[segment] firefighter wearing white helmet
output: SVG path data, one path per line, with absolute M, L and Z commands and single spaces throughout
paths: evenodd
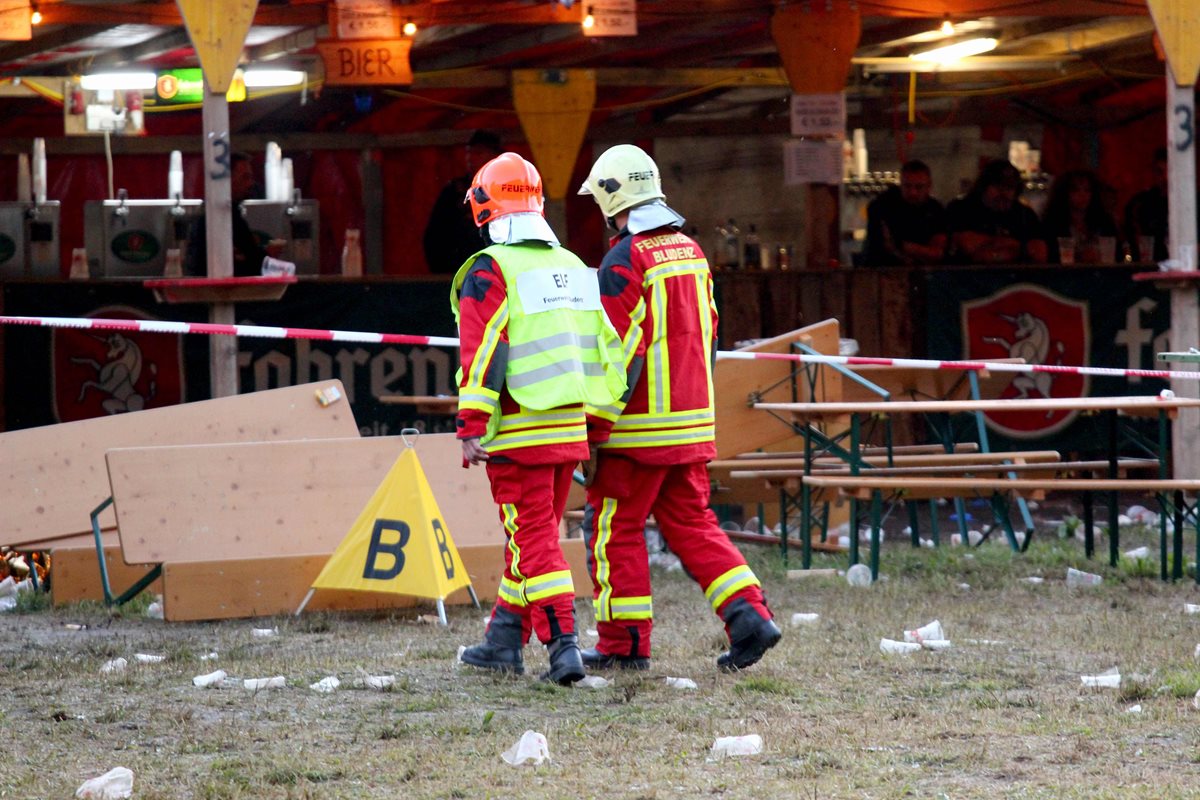
M 685 220 L 666 204 L 657 165 L 649 155 L 635 145 L 617 145 L 600 155 L 578 194 L 592 196 L 616 235 L 599 269 L 601 303 L 621 337 L 629 389 L 612 405 L 588 408 L 589 444 L 594 452 L 584 522 L 599 642 L 582 654 L 585 665 L 595 668 L 649 669 L 653 612 L 644 527 L 652 512 L 667 543 L 702 589 L 713 611 L 724 621 L 731 647 L 716 660 L 722 670 L 738 670 L 754 664 L 781 639 L 758 580 L 709 510 L 709 482 L 705 464 L 715 457 L 712 364 L 718 322 L 710 268 L 699 245 L 680 231 Z
M 655 200 L 665 200 L 661 185 L 661 178 L 657 165 L 645 151 L 634 145 L 617 145 L 605 151 L 593 166 L 578 194 L 592 196 L 607 219 L 612 219 L 621 211 Z

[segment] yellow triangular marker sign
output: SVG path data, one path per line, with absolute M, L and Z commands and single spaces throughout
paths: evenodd
M 444 617 L 442 601 L 453 592 L 464 587 L 474 596 L 469 577 L 413 448 L 407 447 L 393 465 L 368 503 L 312 585 L 310 592 L 320 588 L 392 593 L 437 600 L 440 616 Z
M 1148 5 L 1167 59 L 1178 87 L 1189 87 L 1195 85 L 1200 74 L 1200 17 L 1196 11 L 1195 0 L 1147 0 Z
M 229 89 L 258 5 L 258 0 L 234 0 L 217 4 L 209 0 L 176 0 L 193 46 L 196 52 L 210 92 L 222 94 Z

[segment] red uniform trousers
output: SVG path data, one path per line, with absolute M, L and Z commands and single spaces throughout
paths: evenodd
M 560 526 L 576 462 L 553 464 L 519 464 L 497 460 L 487 462 L 486 469 L 506 536 L 505 565 L 496 606 L 519 616 L 523 621 L 522 644 L 528 641 L 531 629 L 542 643 L 548 643 L 562 634 L 574 633 L 574 589 L 570 569 L 559 544 Z
M 717 615 L 735 598 L 745 598 L 764 618 L 771 618 L 760 585 L 741 553 L 734 547 L 708 507 L 710 488 L 705 462 L 671 465 L 651 465 L 601 450 L 595 481 L 588 490 L 583 530 L 588 550 L 588 567 L 592 576 L 599 642 L 596 649 L 607 655 L 649 657 L 652 622 L 651 586 L 644 528 L 649 514 L 653 513 L 667 545 L 680 559 L 685 570 L 700 586 Z

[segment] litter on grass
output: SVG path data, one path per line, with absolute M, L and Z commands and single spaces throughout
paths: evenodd
M 211 673 L 195 676 L 192 680 L 194 686 L 202 688 L 213 687 L 219 688 L 227 676 L 227 673 L 223 670 L 217 670 Z
M 1120 688 L 1121 677 L 1118 668 L 1114 667 L 1098 675 L 1084 675 L 1080 676 L 1082 685 L 1086 687 L 1101 688 Z
M 756 755 L 761 753 L 763 745 L 761 736 L 756 734 L 742 736 L 718 737 L 711 748 L 711 755 L 715 758 Z
M 76 790 L 75 797 L 80 799 L 101 800 L 121 800 L 132 796 L 133 775 L 132 771 L 124 767 L 116 767 L 103 775 L 87 780 Z
M 503 753 L 501 757 L 507 763 L 513 766 L 520 766 L 528 762 L 535 766 L 550 761 L 547 738 L 542 734 L 532 730 L 526 730 L 519 740 L 508 750 Z
M 602 676 L 593 675 L 589 675 L 573 684 L 578 688 L 585 688 L 598 689 L 608 687 L 611 683 Z

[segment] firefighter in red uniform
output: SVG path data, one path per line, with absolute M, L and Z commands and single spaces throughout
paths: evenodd
M 465 463 L 484 463 L 507 539 L 506 565 L 483 643 L 465 649 L 461 660 L 476 667 L 520 674 L 524 671 L 522 649 L 532 631 L 548 648 L 550 668 L 541 678 L 566 685 L 584 678 L 574 619 L 574 589 L 571 572 L 559 544 L 559 527 L 575 465 L 589 456 L 584 404 L 611 404 L 626 390 L 619 340 L 601 306 L 596 273 L 561 246 L 543 216 L 542 181 L 533 165 L 515 153 L 503 153 L 477 172 L 466 197 L 487 245 L 461 265 L 452 283 L 451 302 L 459 325 L 462 368 L 457 426 Z
M 680 232 L 684 219 L 666 205 L 657 164 L 642 150 L 634 145 L 617 145 L 601 155 L 578 193 L 592 196 L 616 235 L 598 271 L 602 303 L 621 338 L 629 390 L 613 405 L 589 409 L 589 438 L 596 456 L 585 508 L 584 535 L 588 546 L 599 641 L 596 647 L 582 652 L 585 665 L 596 668 L 648 669 L 651 654 L 652 600 L 644 527 L 652 512 L 668 545 L 701 588 L 714 612 L 724 621 L 731 647 L 716 660 L 722 670 L 738 670 L 756 663 L 781 637 L 756 576 L 722 530 L 708 506 L 710 486 L 705 464 L 715 456 L 712 368 L 716 345 L 717 316 L 709 266 L 698 244 Z

